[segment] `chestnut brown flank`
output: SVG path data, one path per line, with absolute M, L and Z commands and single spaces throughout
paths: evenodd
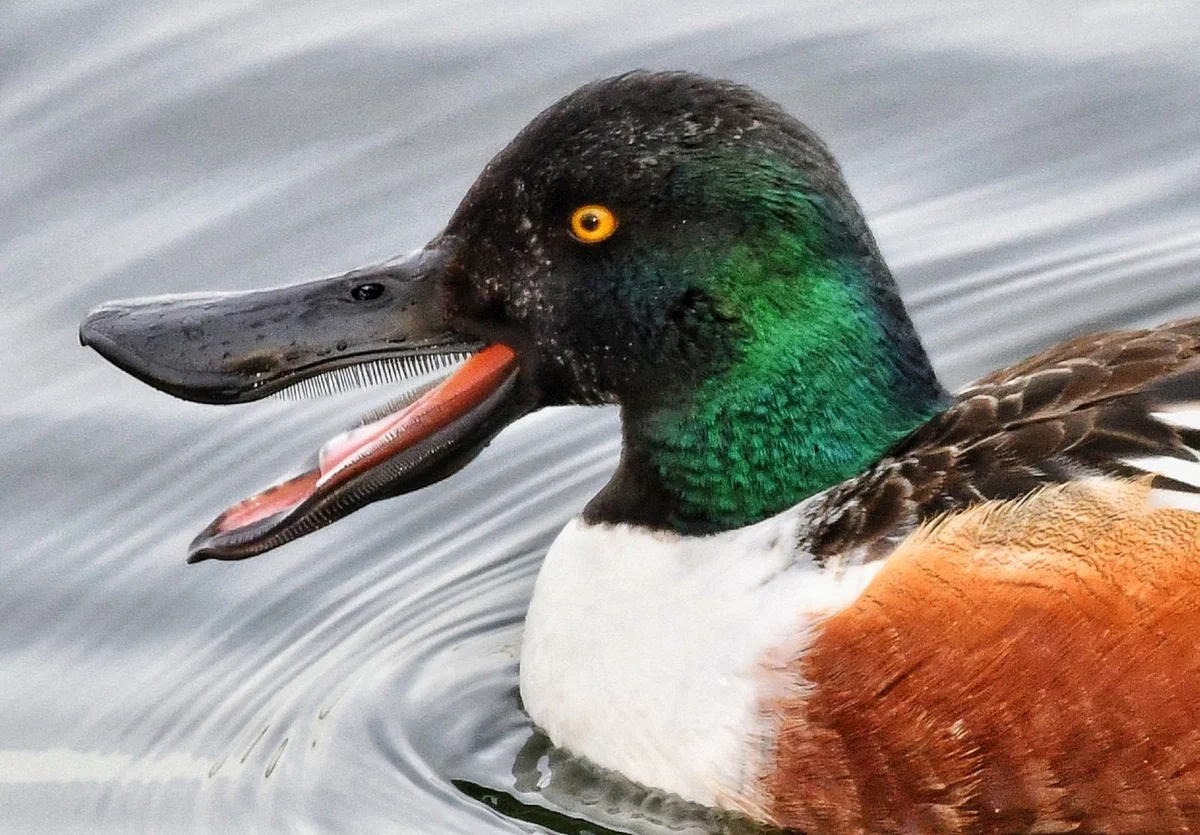
M 763 778 L 777 823 L 815 833 L 906 832 L 966 833 L 1037 832 L 1171 833 L 1200 830 L 1200 514 L 1150 507 L 1148 482 L 1068 483 L 1017 502 L 983 506 L 917 532 L 892 555 L 860 599 L 824 622 L 796 670 L 810 685 L 802 696 L 773 704 L 780 722 L 775 770 Z

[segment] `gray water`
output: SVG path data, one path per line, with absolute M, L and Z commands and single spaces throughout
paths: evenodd
M 518 707 L 516 662 L 523 613 L 541 557 L 557 530 L 604 482 L 618 455 L 614 412 L 556 409 L 512 426 L 464 473 L 418 494 L 378 504 L 326 530 L 248 563 L 184 566 L 185 545 L 220 509 L 289 469 L 385 394 L 368 390 L 329 400 L 216 408 L 177 402 L 121 374 L 76 344 L 75 325 L 92 304 L 119 296 L 277 284 L 346 270 L 415 247 L 437 231 L 482 165 L 539 109 L 584 81 L 637 66 L 691 69 L 750 82 L 820 130 L 840 157 L 944 378 L 952 386 L 1081 330 L 1147 324 L 1200 312 L 1200 5 L 1186 2 L 1066 3 L 827 2 L 524 3 L 99 0 L 88 2 L 6 0 L 0 31 L 0 832 L 351 832 L 475 833 L 721 830 L 729 825 L 592 773 L 547 748 Z

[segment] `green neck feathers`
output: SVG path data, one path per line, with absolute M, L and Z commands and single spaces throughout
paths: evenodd
M 772 212 L 772 219 L 750 226 L 735 243 L 709 255 L 702 288 L 728 324 L 713 331 L 707 366 L 691 381 L 681 382 L 673 392 L 638 403 L 624 402 L 623 418 L 626 452 L 616 478 L 595 502 L 596 517 L 645 523 L 687 534 L 711 533 L 753 524 L 866 470 L 893 445 L 943 408 L 947 401 L 900 301 L 893 281 L 848 193 L 849 209 L 800 189 L 782 190 L 776 184 L 753 199 L 754 210 Z M 830 211 L 849 213 L 850 223 L 830 221 Z
M 818 492 L 864 471 L 896 442 L 932 416 L 940 407 L 940 389 L 924 392 L 902 379 L 893 354 L 897 349 L 857 276 L 845 274 L 851 267 L 828 264 L 795 272 L 795 254 L 786 240 L 766 252 L 738 248 L 713 278 L 746 330 L 723 372 L 703 380 L 681 404 L 654 411 L 631 428 L 675 507 L 668 525 L 685 533 L 705 533 L 748 525 L 781 511 Z

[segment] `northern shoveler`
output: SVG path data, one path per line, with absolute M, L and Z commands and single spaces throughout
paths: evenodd
M 537 581 L 524 632 L 519 685 L 526 710 L 557 745 L 640 782 L 695 801 L 812 832 L 1180 832 L 1200 829 L 1200 319 L 1081 337 L 985 378 L 954 396 L 939 384 L 870 231 L 830 152 L 812 131 L 749 88 L 688 74 L 635 72 L 587 85 L 546 109 L 488 164 L 441 233 L 417 253 L 343 276 L 262 292 L 160 298 L 103 305 L 82 323 L 81 340 L 138 378 L 180 397 L 219 404 L 251 400 L 294 385 L 318 391 L 343 379 L 442 369 L 444 380 L 384 409 L 323 447 L 315 467 L 225 511 L 194 542 L 190 559 L 245 559 L 317 529 L 373 501 L 418 489 L 458 471 L 501 429 L 536 408 L 565 404 L 619 404 L 624 448 L 614 477 L 552 544 Z

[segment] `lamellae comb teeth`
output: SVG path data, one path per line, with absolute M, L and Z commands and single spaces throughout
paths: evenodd
M 270 395 L 270 398 L 292 401 L 318 398 L 337 394 L 354 389 L 407 381 L 433 373 L 446 372 L 463 363 L 471 354 L 465 352 L 389 357 L 371 360 L 358 364 L 330 370 L 309 377 Z

